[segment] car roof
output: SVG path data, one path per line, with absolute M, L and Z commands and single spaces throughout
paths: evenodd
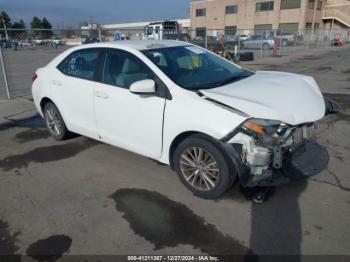
M 134 49 L 139 50 L 146 50 L 162 48 L 177 47 L 181 46 L 190 45 L 190 43 L 174 40 L 121 40 L 123 41 L 106 42 L 90 44 L 86 44 L 82 46 L 81 47 L 81 48 L 102 47 L 117 48 L 121 48 L 125 47 Z

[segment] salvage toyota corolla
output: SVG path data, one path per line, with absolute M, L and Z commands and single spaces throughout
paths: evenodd
M 138 153 L 169 165 L 175 169 L 184 185 L 195 194 L 204 198 L 215 198 L 223 194 L 238 178 L 243 186 L 248 187 L 276 185 L 318 174 L 328 162 L 328 152 L 314 140 L 312 134 L 315 122 L 323 118 L 325 111 L 324 99 L 313 77 L 280 72 L 261 71 L 253 72 L 244 69 L 206 50 L 188 43 L 176 41 L 121 41 L 117 43 L 91 44 L 73 48 L 58 56 L 46 66 L 37 70 L 33 77 L 32 93 L 37 110 L 45 119 L 47 127 L 53 137 L 58 140 L 65 139 L 72 132 Z

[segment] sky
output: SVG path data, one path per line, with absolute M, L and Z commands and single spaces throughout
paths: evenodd
M 24 19 L 28 27 L 33 16 L 43 17 L 47 17 L 54 27 L 78 26 L 79 22 L 92 20 L 101 24 L 130 22 L 159 20 L 183 18 L 189 18 L 189 4 L 196 0 L 97 0 L 93 1 L 89 0 L 0 0 L 0 11 L 5 10 L 10 16 L 14 20 Z

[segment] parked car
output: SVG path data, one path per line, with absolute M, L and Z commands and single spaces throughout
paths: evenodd
M 41 39 L 34 39 L 34 44 L 38 46 L 45 45 L 47 42 L 47 40 Z
M 249 35 L 245 35 L 243 34 L 238 36 L 240 40 L 240 41 L 244 41 L 249 39 L 251 37 Z
M 325 113 L 325 103 L 318 86 L 312 77 L 288 73 L 264 71 L 250 72 L 202 48 L 181 41 L 129 41 L 115 42 L 84 45 L 67 50 L 33 75 L 32 93 L 36 108 L 45 121 L 50 134 L 57 140 L 65 139 L 72 132 L 135 152 L 169 165 L 175 169 L 184 185 L 195 194 L 204 198 L 216 198 L 228 190 L 238 178 L 243 186 L 250 187 L 282 184 L 297 179 L 310 177 L 318 173 L 326 166 L 328 159 L 327 150 L 311 138 L 314 123 L 322 119 Z
M 101 37 L 101 41 L 99 37 L 86 37 L 83 42 L 83 44 L 90 44 L 94 43 L 105 42 L 105 38 L 103 37 Z
M 12 46 L 12 44 L 10 40 L 2 39 L 0 39 L 0 42 L 1 48 L 11 48 Z
M 334 38 L 336 39 L 332 39 L 331 42 L 331 46 L 337 46 L 342 47 L 344 46 L 344 42 L 343 40 L 339 38 Z
M 281 39 L 282 43 L 281 41 L 282 46 L 294 45 L 297 40 L 297 35 L 293 33 L 283 32 L 282 33 L 277 31 L 277 32 L 274 33 L 275 40 L 276 38 L 280 41 Z
M 233 42 L 238 41 L 238 37 L 235 35 L 231 35 L 227 34 L 225 35 L 224 36 L 224 41 L 229 42 Z
M 204 48 L 206 47 L 210 50 L 214 52 L 219 52 L 227 50 L 225 49 L 229 49 L 233 48 L 233 42 L 225 42 L 224 39 L 217 39 L 217 37 L 212 36 L 208 36 L 207 39 L 200 37 L 196 37 L 195 39 L 191 40 L 191 43 L 195 45 L 200 46 Z
M 30 40 L 20 40 L 22 41 L 18 41 L 18 44 L 20 47 L 33 46 L 33 42 Z
M 261 35 L 253 35 L 248 39 L 246 40 L 241 42 L 241 48 L 252 49 L 259 49 L 261 48 L 265 50 L 272 49 L 274 45 L 274 38 L 270 37 L 265 37 Z
M 12 48 L 17 49 L 17 48 L 19 45 L 19 41 L 18 41 L 11 39 L 0 39 L 1 48 Z
M 57 45 L 63 45 L 63 40 L 61 38 L 57 37 L 53 37 L 51 40 L 51 43 Z

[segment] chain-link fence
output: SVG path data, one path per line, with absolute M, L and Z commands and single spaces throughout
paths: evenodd
M 170 39 L 185 41 L 208 49 L 233 61 L 257 59 L 274 56 L 278 57 L 287 55 L 310 48 L 322 48 L 337 45 L 349 44 L 350 36 L 350 30 L 302 30 L 285 32 L 277 30 L 254 30 L 250 29 L 242 30 L 229 29 L 223 30 L 207 30 L 203 28 L 199 28 L 192 30 L 162 30 L 156 27 L 151 30 L 135 29 L 106 29 L 98 27 L 93 29 L 37 30 L 6 30 L 0 29 L 0 70 L 0 99 L 11 97 L 30 96 L 31 77 L 36 69 L 43 66 L 63 51 L 73 46 L 91 43 L 143 39 L 148 40 L 157 39 L 161 40 Z

